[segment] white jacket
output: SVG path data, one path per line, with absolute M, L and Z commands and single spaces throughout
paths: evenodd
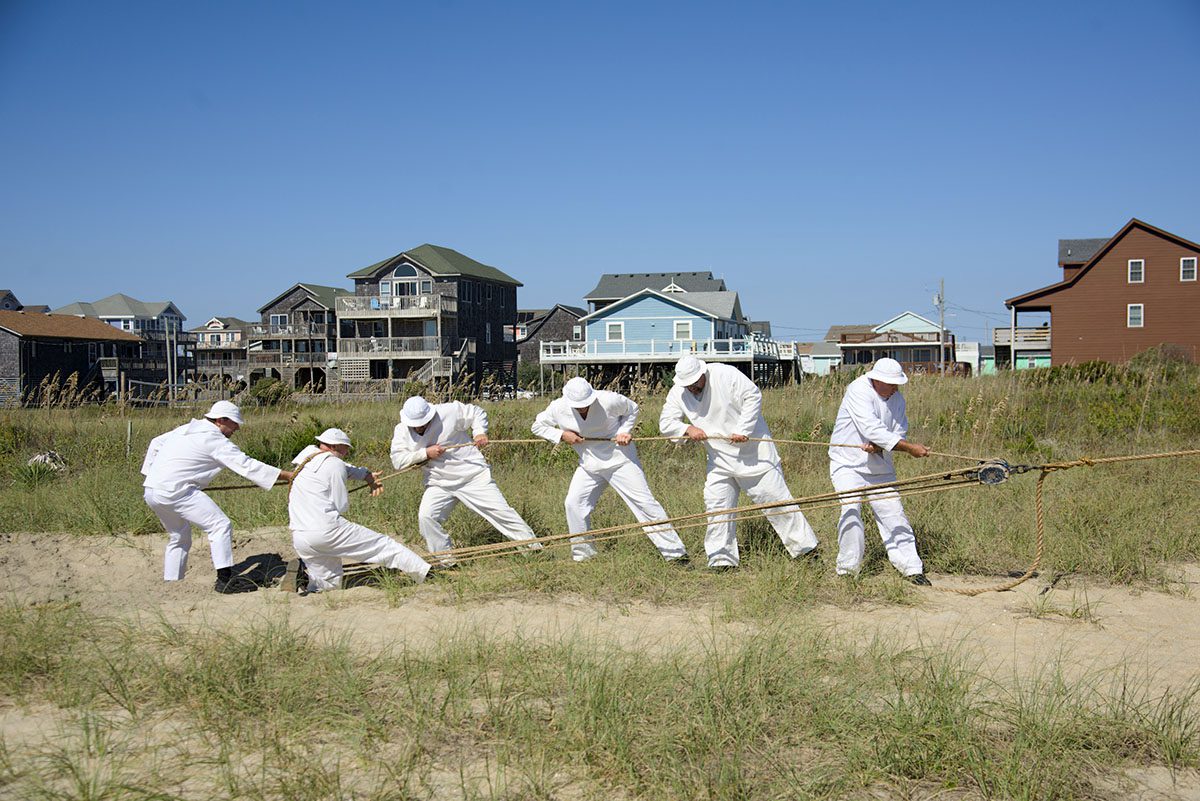
M 303 465 L 292 484 L 288 502 L 289 526 L 294 531 L 317 532 L 327 532 L 346 522 L 342 516 L 347 511 L 349 502 L 347 486 L 347 478 L 366 480 L 370 474 L 369 470 L 345 463 L 336 453 L 320 450 L 317 446 L 309 445 L 292 460 L 297 465 Z
M 402 422 L 395 427 L 390 453 L 393 466 L 398 469 L 424 462 L 424 485 L 448 488 L 460 486 L 483 470 L 489 469 L 488 463 L 478 448 L 471 444 L 475 436 L 487 434 L 488 420 L 486 412 L 478 406 L 459 402 L 450 402 L 432 405 L 435 413 L 421 436 Z M 445 446 L 465 444 L 469 446 L 446 451 L 441 457 L 428 461 L 425 448 L 435 444 Z
M 771 438 L 771 433 L 761 412 L 762 396 L 758 387 L 737 369 L 726 364 L 710 363 L 707 367 L 706 385 L 699 398 L 679 385 L 669 391 L 660 416 L 659 426 L 663 436 L 684 437 L 689 423 L 712 437 L 742 434 L 752 439 Z M 708 455 L 708 471 L 731 476 L 761 475 L 781 463 L 774 442 L 757 442 L 735 443 L 719 439 L 704 440 Z
M 866 376 L 862 376 L 849 383 L 837 414 L 831 443 L 861 445 L 870 442 L 884 449 L 881 454 L 870 454 L 856 448 L 829 447 L 831 468 L 848 467 L 868 474 L 885 474 L 894 473 L 892 448 L 907 435 L 908 424 L 904 398 L 898 390 L 886 401 L 878 394 Z
M 166 496 L 176 496 L 193 489 L 205 489 L 222 468 L 227 468 L 265 489 L 270 489 L 279 478 L 280 469 L 248 457 L 210 421 L 193 419 L 189 422 L 154 438 L 149 446 L 141 471 L 146 477 L 142 486 L 154 489 Z
M 553 400 L 536 418 L 531 428 L 534 434 L 553 443 L 561 442 L 563 430 L 571 430 L 586 438 L 609 440 L 622 433 L 633 433 L 640 407 L 631 399 L 612 391 L 596 390 L 596 400 L 589 409 L 586 421 L 563 397 Z M 595 441 L 571 445 L 580 457 L 579 465 L 587 471 L 600 471 L 617 467 L 628 462 L 639 464 L 635 445 L 619 446 L 612 442 Z

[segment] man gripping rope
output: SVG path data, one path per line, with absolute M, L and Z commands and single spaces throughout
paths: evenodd
M 150 443 L 142 468 L 145 502 L 157 515 L 168 535 L 164 558 L 164 581 L 176 581 L 184 579 L 192 540 L 192 526 L 205 530 L 209 540 L 212 561 L 217 573 L 214 589 L 223 594 L 252 590 L 255 586 L 247 579 L 232 576 L 232 523 L 215 502 L 203 491 L 223 468 L 228 468 L 268 491 L 281 478 L 291 481 L 293 474 L 248 457 L 229 439 L 244 423 L 239 407 L 228 401 L 216 401 L 201 421 L 195 419 L 155 438 Z
M 760 389 L 736 368 L 720 363 L 709 364 L 691 355 L 680 358 L 675 367 L 674 383 L 663 406 L 659 424 L 662 435 L 704 442 L 707 450 L 707 475 L 704 490 L 705 509 L 710 512 L 735 507 L 740 491 L 745 491 L 756 504 L 792 499 L 783 475 L 781 461 L 773 441 L 749 442 L 750 438 L 769 439 L 771 435 L 761 411 L 762 397 Z M 813 553 L 818 544 L 817 536 L 797 505 L 768 510 L 767 518 L 793 559 Z M 740 560 L 734 520 L 731 515 L 711 516 L 704 542 L 710 569 L 736 569 Z
M 532 426 L 533 433 L 553 443 L 565 442 L 573 447 L 579 455 L 579 463 L 564 501 L 569 533 L 576 534 L 591 528 L 591 514 L 606 486 L 611 485 L 640 522 L 665 519 L 668 515 L 652 494 L 631 438 L 640 408 L 634 401 L 616 392 L 594 389 L 583 377 L 574 377 L 564 384 L 562 397 L 554 400 L 536 418 Z M 644 531 L 667 561 L 686 564 L 687 555 L 684 543 L 671 525 L 647 526 Z M 573 560 L 583 561 L 597 554 L 595 547 L 584 537 L 571 538 Z
M 898 361 L 882 357 L 871 370 L 848 385 L 838 411 L 832 437 L 834 443 L 856 445 L 860 448 L 829 447 L 831 481 L 836 491 L 842 493 L 896 481 L 892 452 L 897 450 L 918 458 L 929 456 L 927 446 L 905 440 L 908 424 L 905 401 L 898 388 L 909 380 Z M 899 495 L 894 489 L 866 493 L 890 561 L 909 580 L 918 585 L 930 585 L 916 549 L 915 535 L 903 509 Z M 839 575 L 856 575 L 860 569 L 865 547 L 865 532 L 861 512 L 863 495 L 843 496 L 838 532 L 839 548 L 836 570 Z
M 454 547 L 443 525 L 457 504 L 461 503 L 482 517 L 508 539 L 518 541 L 534 538 L 534 533 L 516 510 L 507 502 L 493 478 L 488 464 L 479 449 L 487 445 L 488 418 L 486 412 L 478 406 L 459 402 L 430 404 L 420 396 L 409 398 L 402 407 L 401 421 L 395 428 L 390 451 L 393 466 L 397 469 L 423 463 L 425 490 L 418 512 L 419 529 L 431 552 L 445 551 Z M 527 549 L 541 549 L 541 543 L 531 543 Z
M 398 541 L 344 518 L 349 502 L 346 479 L 366 480 L 373 498 L 384 492 L 378 474 L 344 462 L 352 447 L 348 435 L 340 429 L 330 428 L 316 437 L 317 444 L 305 447 L 293 460 L 297 467 L 289 498 L 289 522 L 295 549 L 300 558 L 289 563 L 282 585 L 283 590 L 295 591 L 301 559 L 308 575 L 307 591 L 313 592 L 340 587 L 343 571 L 343 559 L 380 565 L 402 571 L 418 583 L 423 583 L 431 565 Z

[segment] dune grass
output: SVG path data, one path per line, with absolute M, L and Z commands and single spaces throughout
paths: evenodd
M 829 637 L 782 626 L 697 651 L 646 650 L 572 638 L 546 642 L 492 640 L 483 632 L 461 634 L 422 647 L 364 655 L 339 641 L 274 620 L 220 636 L 160 625 L 145 627 L 93 619 L 71 606 L 0 609 L 3 652 L 0 693 L 34 710 L 53 703 L 57 735 L 35 747 L 9 743 L 0 752 L 0 792 L 10 798 L 698 798 L 745 799 L 866 797 L 868 791 L 908 795 L 956 789 L 971 798 L 1091 799 L 1096 778 L 1129 765 L 1198 766 L 1197 685 L 1157 695 L 1137 676 L 1108 674 L 1068 684 L 1054 668 L 1033 678 L 1004 684 L 982 678 L 968 658 L 953 651 L 896 648 L 882 641 L 858 650 Z

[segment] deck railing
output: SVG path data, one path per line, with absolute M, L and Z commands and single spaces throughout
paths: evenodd
M 1051 329 L 1047 325 L 1037 327 L 1019 327 L 1015 329 L 1015 348 L 1020 349 L 1049 349 L 1051 345 Z M 1007 347 L 1013 344 L 1013 330 L 1009 327 L 998 327 L 993 329 L 993 345 Z
M 436 313 L 457 313 L 457 297 L 433 294 L 411 296 L 341 296 L 336 299 L 336 309 L 339 314 L 352 313 L 377 312 L 384 316 L 390 311 L 410 311 Z
M 651 359 L 662 360 L 690 355 L 717 358 L 791 358 L 795 356 L 783 356 L 783 344 L 769 339 L 747 338 L 697 340 L 561 341 L 544 341 L 540 343 L 540 356 L 543 361 L 567 361 L 584 360 L 611 361 L 625 359 Z

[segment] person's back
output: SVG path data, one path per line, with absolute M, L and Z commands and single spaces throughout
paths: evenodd
M 338 524 L 348 505 L 348 493 L 346 488 L 347 466 L 337 455 L 310 445 L 298 454 L 293 461 L 298 467 L 290 490 L 288 507 L 290 528 L 294 531 L 323 531 Z

